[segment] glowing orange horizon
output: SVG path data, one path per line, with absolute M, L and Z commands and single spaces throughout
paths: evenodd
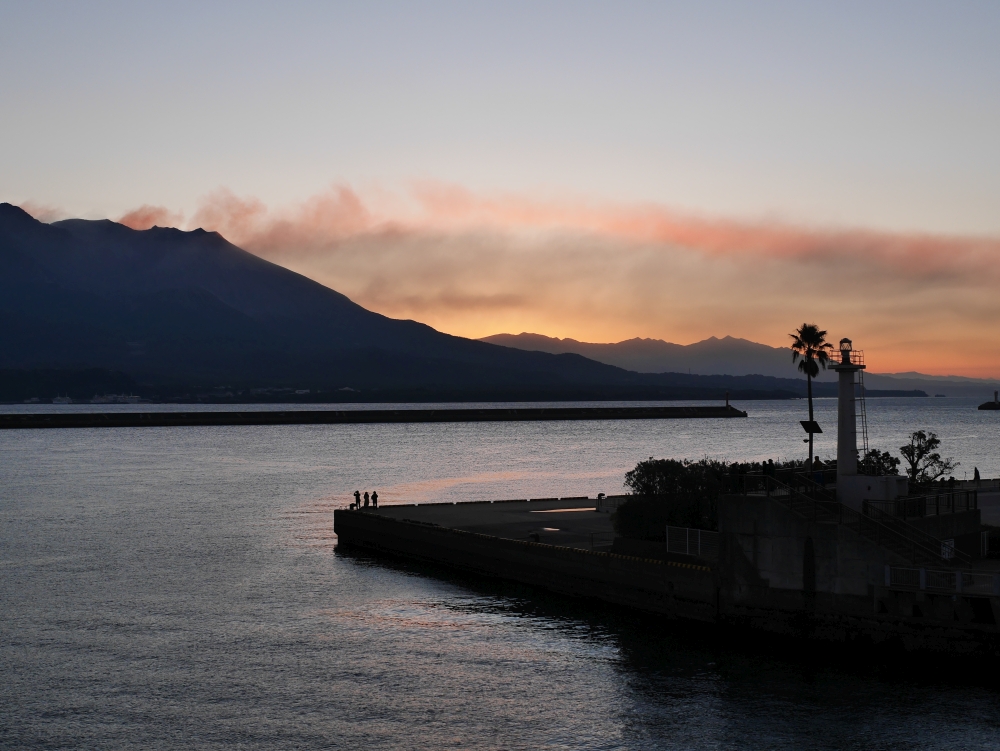
M 600 343 L 642 337 L 685 343 L 727 334 L 784 348 L 785 334 L 805 319 L 826 327 L 834 341 L 847 334 L 865 349 L 870 371 L 879 372 L 917 371 L 934 375 L 1000 377 L 1000 296 L 995 293 L 1000 275 L 1000 238 L 881 232 L 863 229 L 807 228 L 772 221 L 751 222 L 701 217 L 652 204 L 630 205 L 574 199 L 543 199 L 514 195 L 480 195 L 452 185 L 419 182 L 406 195 L 363 197 L 347 186 L 336 186 L 297 205 L 274 210 L 255 199 L 220 191 L 203 199 L 189 222 L 163 207 L 142 206 L 118 220 L 138 230 L 158 224 L 215 230 L 239 246 L 339 290 L 366 307 L 397 318 L 415 318 L 448 333 L 475 338 L 497 333 L 525 331 Z

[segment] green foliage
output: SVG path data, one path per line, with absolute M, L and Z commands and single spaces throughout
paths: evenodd
M 882 451 L 875 448 L 869 450 L 862 459 L 860 463 L 860 470 L 863 474 L 877 476 L 899 475 L 899 467 L 901 460 L 893 456 L 888 451 Z
M 938 478 L 950 475 L 960 465 L 951 458 L 943 458 L 936 450 L 940 445 L 940 440 L 933 431 L 918 430 L 911 434 L 909 444 L 903 446 L 899 449 L 907 465 L 906 470 L 911 481 L 919 483 L 932 482 Z
M 730 472 L 728 465 L 717 461 L 705 459 L 698 461 L 664 459 L 656 460 L 651 457 L 626 474 L 625 483 L 634 497 L 621 506 L 611 518 L 617 535 L 637 539 L 664 540 L 666 525 L 715 530 L 718 524 L 716 503 L 723 486 L 724 477 Z

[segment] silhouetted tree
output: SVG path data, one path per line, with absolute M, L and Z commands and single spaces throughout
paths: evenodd
M 833 345 L 825 340 L 827 331 L 818 329 L 817 325 L 803 323 L 801 327 L 789 336 L 794 340 L 791 346 L 793 363 L 798 362 L 798 370 L 807 376 L 807 392 L 810 423 L 814 420 L 813 400 L 811 380 L 818 375 L 821 367 L 825 370 Z M 813 459 L 813 433 L 809 432 L 809 453 L 807 459 L 807 465 L 811 466 Z
M 896 475 L 900 474 L 898 468 L 901 463 L 900 459 L 893 456 L 888 451 L 880 451 L 876 448 L 872 448 L 865 455 L 861 461 L 861 466 L 863 474 L 877 476 Z
M 909 444 L 900 447 L 900 452 L 908 465 L 907 474 L 912 482 L 931 482 L 943 476 L 949 475 L 960 465 L 951 458 L 943 458 L 936 450 L 940 445 L 940 440 L 933 431 L 918 430 L 911 434 Z

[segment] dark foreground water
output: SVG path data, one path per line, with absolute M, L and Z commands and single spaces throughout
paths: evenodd
M 5 432 L 0 440 L 0 748 L 409 748 L 726 749 L 732 748 L 993 749 L 1000 747 L 1000 677 L 939 666 L 921 678 L 819 655 L 806 661 L 773 648 L 717 644 L 711 631 L 663 626 L 652 619 L 337 550 L 331 513 L 353 487 L 385 487 L 395 501 L 615 492 L 624 468 L 649 455 L 759 454 L 790 416 L 780 404 L 753 422 L 564 423 L 364 426 L 302 426 Z M 954 434 L 981 431 L 995 452 L 996 422 L 967 422 L 958 410 L 954 422 L 933 417 Z

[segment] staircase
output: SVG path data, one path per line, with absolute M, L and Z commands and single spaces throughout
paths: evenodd
M 952 551 L 951 560 L 942 558 L 943 542 L 903 520 L 886 513 L 877 508 L 870 508 L 863 514 L 839 502 L 836 498 L 835 492 L 815 482 L 806 473 L 787 473 L 780 479 L 765 475 L 742 475 L 731 479 L 735 493 L 746 495 L 761 495 L 772 498 L 802 517 L 817 522 L 837 523 L 845 526 L 864 538 L 893 552 L 916 565 L 971 565 L 971 559 L 958 551 Z

